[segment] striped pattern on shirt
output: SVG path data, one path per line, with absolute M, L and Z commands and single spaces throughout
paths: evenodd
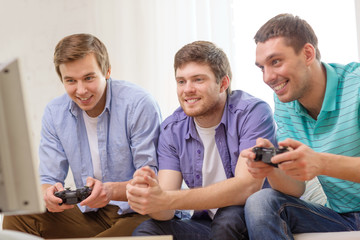
M 347 65 L 333 64 L 329 64 L 323 63 L 326 69 L 327 77 L 327 83 L 325 96 L 321 111 L 316 120 L 309 116 L 305 108 L 297 101 L 286 103 L 282 103 L 275 95 L 275 112 L 274 116 L 278 126 L 277 134 L 278 142 L 290 137 L 307 145 L 317 152 L 324 152 L 341 155 L 350 156 L 360 156 L 359 96 L 360 84 L 360 63 L 351 63 Z M 327 206 L 340 213 L 360 211 L 360 184 L 326 176 L 317 176 L 327 197 Z

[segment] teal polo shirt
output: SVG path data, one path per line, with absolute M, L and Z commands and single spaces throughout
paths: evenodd
M 347 65 L 333 64 L 322 63 L 326 69 L 327 79 L 325 96 L 321 110 L 317 120 L 314 119 L 308 114 L 306 109 L 297 101 L 286 103 L 282 103 L 275 94 L 275 110 L 274 117 L 278 126 L 277 133 L 277 140 L 282 141 L 287 138 L 291 138 L 299 141 L 307 145 L 317 152 L 325 152 L 340 155 L 356 157 L 360 157 L 360 138 L 359 105 L 360 101 L 359 97 L 360 83 L 360 63 L 351 63 Z M 360 183 L 352 182 L 321 175 L 318 178 L 327 197 L 327 206 L 337 212 L 342 213 L 360 211 Z

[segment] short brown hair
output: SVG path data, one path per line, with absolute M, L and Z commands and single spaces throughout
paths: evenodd
M 290 14 L 284 13 L 286 14 L 280 14 L 274 17 L 264 24 L 257 32 L 254 38 L 256 45 L 258 42 L 265 43 L 268 39 L 276 37 L 284 37 L 287 45 L 293 47 L 293 48 L 297 54 L 303 48 L 306 43 L 309 43 L 313 45 L 316 51 L 316 59 L 320 60 L 321 56 L 320 52 L 318 48 L 318 40 L 316 35 L 312 28 L 306 21 L 302 19 L 297 16 Z
M 223 77 L 228 76 L 231 84 L 232 73 L 230 65 L 227 57 L 223 50 L 217 47 L 214 43 L 206 41 L 196 41 L 182 47 L 176 54 L 174 58 L 174 66 L 175 74 L 177 69 L 182 67 L 189 62 L 193 62 L 206 64 L 210 67 L 214 74 L 216 78 L 216 82 L 219 83 Z M 227 90 L 227 94 L 231 94 L 230 83 Z
M 110 67 L 109 57 L 105 46 L 99 39 L 94 36 L 90 34 L 74 34 L 66 37 L 59 41 L 55 48 L 54 57 L 54 62 L 56 71 L 60 78 L 62 77 L 59 68 L 60 64 L 66 63 L 80 59 L 93 52 L 104 77 L 108 71 Z

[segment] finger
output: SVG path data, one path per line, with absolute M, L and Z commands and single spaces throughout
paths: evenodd
M 136 197 L 140 197 L 142 194 L 142 193 L 141 189 L 145 189 L 144 188 L 140 188 L 136 186 L 129 184 L 127 186 L 127 194 L 130 196 Z
M 287 139 L 281 142 L 279 142 L 279 146 L 286 147 L 284 146 L 289 147 L 293 149 L 296 149 L 302 145 L 304 144 L 300 142 L 289 138 L 287 138 Z
M 149 176 L 146 176 L 145 178 L 146 182 L 149 186 L 150 187 L 155 187 L 159 185 L 157 180 L 156 179 Z
M 87 176 L 86 182 L 86 186 L 91 187 L 93 187 L 94 183 L 95 185 L 96 179 L 93 178 L 89 176 L 88 178 Z
M 91 206 L 88 204 L 90 204 L 98 198 L 101 192 L 102 187 L 101 189 L 102 184 L 101 182 L 95 179 L 89 177 L 87 180 L 87 183 L 91 183 L 91 185 L 85 185 L 91 187 L 92 189 L 90 194 L 86 199 L 81 202 L 80 203 L 81 206 L 85 206 L 86 205 Z
M 142 171 L 138 172 L 142 175 L 140 176 L 150 176 L 154 178 L 155 176 L 156 178 L 156 175 L 154 171 L 148 166 L 144 166 L 146 167 L 142 167 L 140 170 Z
M 241 151 L 240 156 L 247 159 L 253 159 L 255 158 L 255 154 L 256 153 L 252 152 L 252 148 L 251 148 Z
M 262 138 L 258 138 L 256 141 L 256 146 L 261 147 L 273 147 L 273 145 L 268 139 Z
M 61 184 L 63 183 L 58 182 L 54 184 L 54 190 L 57 191 L 63 191 L 64 189 L 63 185 Z
M 142 184 L 147 184 L 145 177 L 146 176 L 135 176 L 131 181 L 131 185 Z

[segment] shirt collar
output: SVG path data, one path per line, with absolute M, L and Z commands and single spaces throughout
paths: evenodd
M 328 111 L 326 112 L 334 111 L 336 108 L 336 101 L 333 100 L 336 99 L 336 95 L 337 91 L 336 91 L 338 84 L 339 81 L 338 76 L 334 68 L 329 65 L 329 64 L 322 62 L 322 64 L 325 68 L 326 72 L 326 89 L 324 98 L 320 112 L 323 112 Z M 296 100 L 297 101 L 294 101 L 296 111 L 299 113 L 307 114 L 307 110 Z
M 103 115 L 105 111 L 106 112 L 109 112 L 110 115 L 110 111 L 111 91 L 111 84 L 112 80 L 110 77 L 107 81 L 106 92 L 106 100 L 105 107 L 103 111 L 99 116 L 99 117 Z M 82 112 L 82 110 L 74 101 L 70 101 L 69 107 L 69 111 L 73 116 L 77 118 Z

